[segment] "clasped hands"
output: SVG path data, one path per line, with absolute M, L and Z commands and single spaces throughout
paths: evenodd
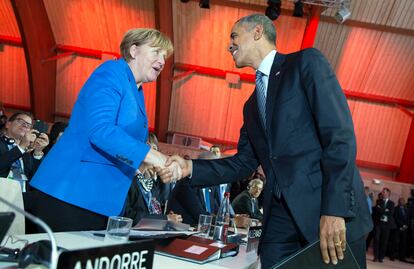
M 169 157 L 156 150 L 150 149 L 150 150 L 139 169 L 140 170 L 136 172 L 144 173 L 152 170 L 151 175 L 155 171 L 160 179 L 165 183 L 175 182 L 178 180 L 191 174 L 192 170 L 192 164 L 191 160 L 186 160 L 181 157 L 177 155 L 171 156 Z
M 192 173 L 192 161 L 190 160 L 186 160 L 178 155 L 174 155 L 167 158 L 164 168 L 157 167 L 156 169 L 157 173 L 161 179 L 164 183 L 169 182 L 175 182 L 175 181 L 188 176 Z M 177 174 L 181 176 L 178 178 L 176 177 Z

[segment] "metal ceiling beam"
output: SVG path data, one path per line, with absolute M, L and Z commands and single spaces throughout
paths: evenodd
M 164 68 L 157 80 L 155 123 L 155 132 L 159 140 L 160 141 L 165 142 L 167 138 L 168 127 L 172 92 L 173 76 L 173 55 L 166 60 Z M 172 1 L 156 0 L 154 4 L 156 28 L 168 36 L 172 41 L 174 37 L 173 28 L 172 5 Z
M 51 122 L 54 120 L 53 115 L 55 108 L 56 74 L 56 61 L 43 63 L 42 60 L 51 57 L 56 56 L 56 52 L 51 50 L 55 45 L 54 37 L 44 4 L 42 0 L 12 0 L 11 2 L 19 29 L 25 54 L 28 77 L 29 81 L 30 97 L 30 106 L 34 115 L 36 118 Z
M 192 71 L 197 74 L 204 75 L 221 78 L 225 78 L 227 73 L 232 73 L 236 74 L 240 76 L 240 80 L 246 82 L 255 83 L 255 74 L 242 73 L 230 71 L 208 67 L 193 65 L 181 63 L 175 63 L 174 66 L 175 69 L 183 71 Z M 397 105 L 402 106 L 408 108 L 414 108 L 414 100 L 407 100 L 403 99 L 371 94 L 344 89 L 343 91 L 347 98 L 350 98 L 362 101 L 368 101 L 368 102 L 384 104 L 395 106 Z
M 358 27 L 370 29 L 380 31 L 393 33 L 405 35 L 414 36 L 414 29 L 409 29 L 397 27 L 383 25 L 367 22 L 357 21 L 359 20 L 347 19 L 342 25 L 353 27 Z M 244 3 L 240 2 L 236 2 L 228 0 L 210 0 L 210 5 L 216 5 L 237 8 L 241 9 L 254 11 L 260 13 L 264 13 L 267 6 L 263 5 Z M 321 14 L 320 21 L 338 24 L 334 17 L 322 15 Z M 293 10 L 287 9 L 282 8 L 281 15 L 286 15 L 291 17 Z M 306 16 L 308 10 L 304 9 L 304 16 Z M 194 2 L 198 2 L 200 0 L 190 0 Z
M 310 10 L 310 17 L 308 17 L 307 23 L 302 41 L 301 48 L 302 49 L 308 48 L 312 48 L 313 47 L 316 36 L 319 23 L 322 10 L 322 8 L 318 6 L 312 6 Z
M 0 35 L 0 43 L 3 44 L 11 45 L 15 46 L 22 47 L 23 45 L 22 39 L 19 37 L 8 36 L 4 35 Z

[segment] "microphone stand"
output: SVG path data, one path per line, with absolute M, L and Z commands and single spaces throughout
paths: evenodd
M 51 242 L 51 257 L 49 269 L 56 269 L 57 267 L 58 257 L 58 253 L 57 244 L 54 236 L 52 231 L 48 225 L 43 221 L 39 218 L 27 212 L 11 203 L 4 199 L 4 198 L 0 197 L 0 202 L 4 203 L 5 204 L 19 213 L 23 215 L 34 223 L 38 225 L 43 228 L 46 232 Z

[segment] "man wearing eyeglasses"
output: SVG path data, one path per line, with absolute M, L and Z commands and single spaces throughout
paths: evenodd
M 26 182 L 31 179 L 38 167 L 43 156 L 43 149 L 50 143 L 47 135 L 43 133 L 39 134 L 36 130 L 32 129 L 32 123 L 33 121 L 30 115 L 26 113 L 15 113 L 10 117 L 5 126 L 5 130 L 0 136 L 0 177 L 6 177 L 19 182 L 23 192 L 26 192 Z
M 258 200 L 257 199 L 260 195 L 263 189 L 263 182 L 260 178 L 255 178 L 250 181 L 248 185 L 246 190 L 241 193 L 232 201 L 232 206 L 236 214 L 247 214 L 251 218 L 257 219 L 262 221 L 263 215 L 259 208 Z

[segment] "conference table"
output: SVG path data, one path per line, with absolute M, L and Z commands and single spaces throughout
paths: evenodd
M 205 268 L 214 269 L 233 268 L 242 269 L 247 268 L 249 269 L 258 268 L 259 264 L 256 252 L 252 252 L 246 253 L 246 246 L 241 245 L 237 256 L 233 257 L 229 257 L 213 261 L 202 265 L 156 254 L 154 256 L 153 268 L 157 269 L 174 268 L 186 269 Z M 58 246 L 62 247 L 69 250 L 73 250 L 87 248 L 106 246 L 114 243 L 105 242 L 104 238 L 94 235 L 92 232 L 86 231 L 80 232 L 62 232 L 54 233 Z M 44 239 L 48 239 L 47 234 L 29 234 L 27 235 L 14 236 L 17 238 L 34 242 Z M 20 242 L 15 243 L 7 242 L 7 246 L 11 248 L 22 248 L 22 243 Z M 0 262 L 0 268 L 12 268 L 13 264 L 9 263 Z

